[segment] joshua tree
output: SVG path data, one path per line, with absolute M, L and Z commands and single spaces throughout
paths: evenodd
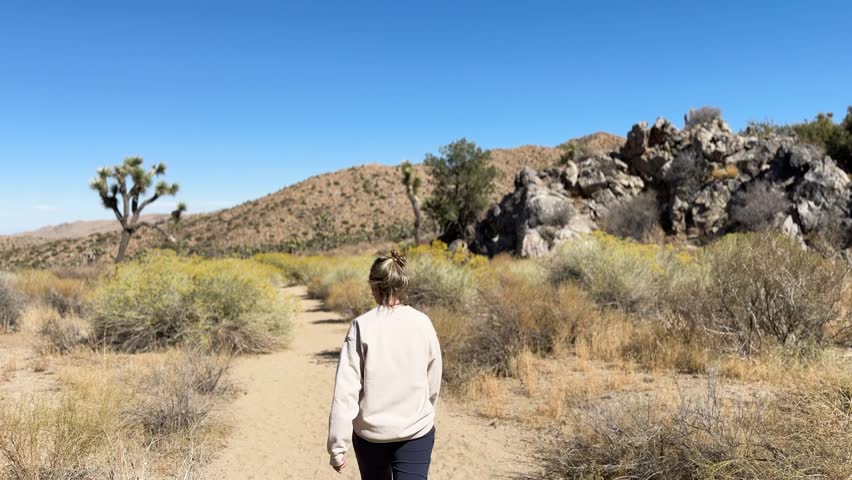
M 172 243 L 176 243 L 175 238 L 160 226 L 163 222 L 151 223 L 140 220 L 141 213 L 149 205 L 164 195 L 175 196 L 180 188 L 177 183 L 170 184 L 164 181 L 159 181 L 154 188 L 154 194 L 147 198 L 144 196 L 156 177 L 164 175 L 166 171 L 166 165 L 162 163 L 157 164 L 147 171 L 142 167 L 143 159 L 139 157 L 127 157 L 122 164 L 112 167 L 103 167 L 98 170 L 97 175 L 90 183 L 90 187 L 98 192 L 104 207 L 113 211 L 122 228 L 118 252 L 116 258 L 117 263 L 124 260 L 129 242 L 133 234 L 138 230 L 146 227 L 155 229 L 162 234 Z M 187 206 L 181 201 L 171 214 L 170 221 L 177 223 Z
M 406 193 L 411 203 L 415 217 L 414 230 L 415 244 L 419 245 L 421 242 L 421 235 L 422 215 L 421 210 L 422 204 L 418 195 L 421 184 L 421 180 L 416 174 L 410 162 L 405 161 L 401 164 L 402 178 L 402 182 L 406 189 Z

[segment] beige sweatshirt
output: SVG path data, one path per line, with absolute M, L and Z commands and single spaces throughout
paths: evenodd
M 442 361 L 439 342 L 431 321 L 426 315 L 409 306 L 400 305 L 393 307 L 377 307 L 355 319 L 348 332 L 340 354 L 329 422 L 328 447 L 331 465 L 340 466 L 351 444 L 353 431 L 366 440 L 379 443 L 414 439 L 426 435 L 433 427 L 442 374 Z

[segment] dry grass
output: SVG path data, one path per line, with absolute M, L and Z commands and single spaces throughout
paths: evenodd
M 24 304 L 24 300 L 22 296 L 15 286 L 14 277 L 0 272 L 0 329 L 7 331 L 17 327 L 21 316 Z
M 88 300 L 87 296 L 95 279 L 98 275 L 97 270 L 85 271 L 66 271 L 62 272 L 65 276 L 61 276 L 54 272 L 46 270 L 25 270 L 17 273 L 15 285 L 30 303 L 36 303 L 52 308 L 64 316 L 69 315 L 81 315 Z
M 203 427 L 210 413 L 217 396 L 227 392 L 227 387 L 223 382 L 223 377 L 228 368 L 230 361 L 228 357 L 206 355 L 193 352 L 184 352 L 170 355 L 162 364 L 154 366 L 139 379 L 135 394 L 135 399 L 123 413 L 124 418 L 129 424 L 141 427 L 149 441 L 156 441 L 162 438 L 195 431 Z
M 775 395 L 740 395 L 711 377 L 703 389 L 682 388 L 656 392 L 651 396 L 629 395 L 602 402 L 590 402 L 571 411 L 568 424 L 539 459 L 545 467 L 542 475 L 535 478 L 560 479 L 670 478 L 674 479 L 769 478 L 844 478 L 852 469 L 852 460 L 846 447 L 852 439 L 848 394 L 833 388 L 814 390 L 785 390 Z
M 60 392 L 33 397 L 23 396 L 6 403 L 0 414 L 0 464 L 2 478 L 34 480 L 49 479 L 94 479 L 195 478 L 206 457 L 206 438 L 216 433 L 217 427 L 209 418 L 229 390 L 223 379 L 229 361 L 227 357 L 208 356 L 199 352 L 184 351 L 149 355 L 127 356 L 88 353 L 70 357 L 56 357 L 54 363 L 64 387 Z

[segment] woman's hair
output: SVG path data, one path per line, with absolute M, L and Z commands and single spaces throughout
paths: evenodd
M 372 287 L 378 292 L 381 305 L 388 306 L 393 298 L 402 300 L 404 294 L 410 283 L 410 278 L 405 270 L 406 260 L 404 256 L 395 250 L 391 250 L 389 255 L 379 256 L 373 263 L 370 271 L 369 280 Z

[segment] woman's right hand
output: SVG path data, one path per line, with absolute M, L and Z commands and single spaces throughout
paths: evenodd
M 332 466 L 336 472 L 342 474 L 347 465 L 346 459 L 344 458 L 343 462 L 341 465 L 337 466 Z

